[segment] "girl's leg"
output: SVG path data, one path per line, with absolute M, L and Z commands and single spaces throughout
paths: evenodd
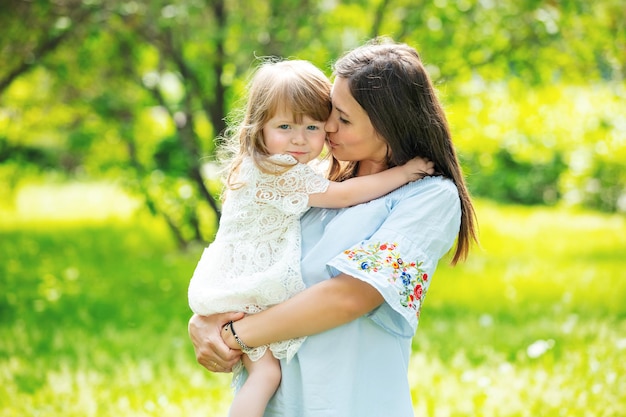
M 242 356 L 242 362 L 248 373 L 248 378 L 240 389 L 235 395 L 228 417 L 262 417 L 269 401 L 276 391 L 280 383 L 281 375 L 280 362 L 274 357 L 269 349 L 258 361 L 251 361 L 246 354 Z

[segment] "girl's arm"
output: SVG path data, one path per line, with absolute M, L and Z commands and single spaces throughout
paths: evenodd
M 333 278 L 323 281 L 309 288 L 286 301 L 254 315 L 249 315 L 234 323 L 234 328 L 239 338 L 249 347 L 255 347 L 275 342 L 319 333 L 352 321 L 381 305 L 384 300 L 379 291 L 369 284 L 345 274 L 341 274 Z M 222 336 L 227 345 L 233 349 L 239 349 L 239 346 L 227 327 L 222 332 Z M 279 326 L 273 325 L 280 322 Z M 359 294 L 358 298 L 353 296 Z
M 309 195 L 309 206 L 325 208 L 343 208 L 363 203 L 380 197 L 409 182 L 414 181 L 434 173 L 434 163 L 417 156 L 403 165 L 384 170 L 380 173 L 352 178 L 341 182 L 330 182 L 326 192 Z

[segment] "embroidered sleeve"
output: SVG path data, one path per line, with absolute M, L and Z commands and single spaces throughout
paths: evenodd
M 369 283 L 379 290 L 385 299 L 384 310 L 391 308 L 392 311 L 371 313 L 379 323 L 392 332 L 409 337 L 413 335 L 417 327 L 422 305 L 430 283 L 429 274 L 426 269 L 431 265 L 425 255 L 420 256 L 419 250 L 409 241 L 405 239 L 398 239 L 394 241 L 365 241 L 348 249 L 331 261 L 330 265 L 338 270 L 360 279 Z
M 419 318 L 420 308 L 428 286 L 428 274 L 422 269 L 423 261 L 415 260 L 403 260 L 398 243 L 381 243 L 377 242 L 347 250 L 343 253 L 347 259 L 357 263 L 358 267 L 367 273 L 374 272 L 381 272 L 387 279 L 388 283 L 392 285 L 397 292 L 398 302 L 406 309 L 414 312 Z
M 379 291 L 386 302 L 369 314 L 372 319 L 388 331 L 403 337 L 412 337 L 416 331 L 423 303 L 438 262 L 452 247 L 460 227 L 460 204 L 456 188 L 452 182 L 439 179 L 426 179 L 418 186 L 406 188 L 406 192 L 397 192 L 387 201 L 385 213 L 379 213 L 384 217 L 381 222 L 371 234 L 332 259 L 327 263 L 332 277 L 341 272 L 367 282 Z

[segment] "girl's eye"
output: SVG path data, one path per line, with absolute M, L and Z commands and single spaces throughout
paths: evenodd
M 319 127 L 315 125 L 309 125 L 308 127 L 307 125 L 307 130 L 316 131 L 314 130 L 319 130 Z
M 289 129 L 289 125 L 287 124 L 282 124 L 278 126 L 279 129 L 283 129 L 284 130 Z

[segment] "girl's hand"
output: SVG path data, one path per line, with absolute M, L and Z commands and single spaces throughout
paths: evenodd
M 409 177 L 410 181 L 414 181 L 435 174 L 435 163 L 425 158 L 419 156 L 412 159 L 405 164 L 404 167 Z
M 211 372 L 231 372 L 233 367 L 239 360 L 242 354 L 240 350 L 231 349 L 222 339 L 221 335 L 221 331 L 224 325 L 229 322 L 241 319 L 245 315 L 242 313 L 224 313 L 207 316 L 202 316 L 194 314 L 189 321 L 188 331 L 193 344 L 198 363 Z

